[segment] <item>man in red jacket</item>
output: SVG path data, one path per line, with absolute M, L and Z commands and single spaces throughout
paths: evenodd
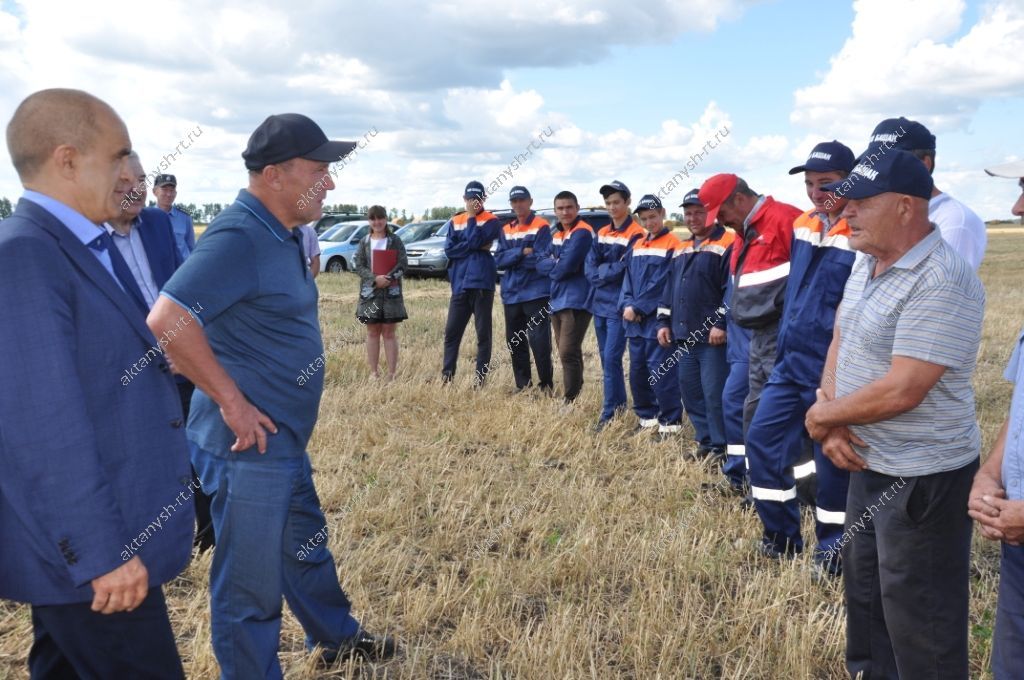
M 790 264 L 790 253 L 794 221 L 802 212 L 799 208 L 775 201 L 772 197 L 758 194 L 742 179 L 733 174 L 718 174 L 708 179 L 701 187 L 698 195 L 708 211 L 707 224 L 712 225 L 716 220 L 736 231 L 738 237 L 732 248 L 731 272 L 733 289 L 729 313 L 738 325 L 751 330 L 749 375 L 750 389 L 744 405 L 744 432 L 745 436 L 758 404 L 761 391 L 774 366 L 778 333 Z

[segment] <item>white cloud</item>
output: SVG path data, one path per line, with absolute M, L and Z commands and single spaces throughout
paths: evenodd
M 852 35 L 830 62 L 831 68 L 817 84 L 796 91 L 791 121 L 800 126 L 828 129 L 835 135 L 863 135 L 881 119 L 903 115 L 925 123 L 935 132 L 964 128 L 986 98 L 1020 95 L 1024 85 L 1024 4 L 1018 0 L 1006 0 L 984 4 L 979 21 L 962 37 L 949 41 L 961 25 L 966 4 L 961 0 L 856 0 Z

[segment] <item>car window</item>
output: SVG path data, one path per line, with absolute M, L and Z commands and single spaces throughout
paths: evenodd
M 348 239 L 356 229 L 355 225 L 345 225 L 343 224 L 338 226 L 336 230 L 331 235 L 329 238 L 322 238 L 320 239 L 332 242 L 342 242 Z

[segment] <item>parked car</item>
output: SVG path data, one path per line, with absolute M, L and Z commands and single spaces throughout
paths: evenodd
M 447 219 L 432 237 L 417 241 L 407 246 L 406 251 L 408 262 L 407 273 L 416 275 L 431 276 L 446 276 L 448 260 L 444 251 L 449 224 Z
M 342 225 L 326 241 L 322 238 L 317 240 L 321 250 L 321 272 L 328 272 L 335 273 L 353 270 L 355 252 L 360 241 L 369 231 L 369 222 L 364 220 L 348 222 Z M 397 225 L 389 223 L 389 227 L 394 230 L 398 229 Z
M 367 215 L 360 213 L 324 213 L 317 221 L 314 226 L 316 233 L 320 236 L 329 228 L 338 224 L 346 222 L 363 221 L 367 220 Z
M 399 229 L 396 234 L 406 245 L 426 239 L 435 236 L 438 231 L 448 220 L 428 220 L 407 224 Z
M 448 261 L 444 251 L 447 234 L 447 221 L 434 237 L 412 243 L 407 249 L 409 262 L 408 273 L 426 276 L 447 276 Z M 584 219 L 596 230 L 611 223 L 611 217 L 604 208 L 592 208 L 580 210 L 580 216 Z M 514 213 L 509 209 L 491 210 L 503 227 L 515 218 Z M 558 221 L 553 210 L 536 211 L 552 225 Z M 490 246 L 493 254 L 497 248 L 497 240 Z M 503 272 L 499 271 L 499 279 Z

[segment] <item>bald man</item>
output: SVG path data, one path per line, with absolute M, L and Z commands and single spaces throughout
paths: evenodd
M 0 597 L 31 604 L 34 637 L 28 663 L 32 678 L 184 678 L 160 586 L 180 573 L 189 559 L 193 527 L 192 482 L 180 403 L 171 372 L 145 322 L 145 300 L 129 268 L 102 224 L 119 216 L 122 200 L 133 184 L 127 161 L 132 146 L 125 125 L 110 106 L 83 91 L 57 89 L 37 92 L 20 103 L 7 128 L 7 146 L 25 192 L 0 234 L 0 307 L 5 311 L 0 333 L 0 395 Z M 148 355 L 151 359 L 126 382 L 122 372 Z

